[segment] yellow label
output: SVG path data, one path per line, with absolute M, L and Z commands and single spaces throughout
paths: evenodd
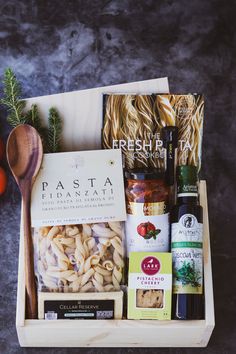
M 160 215 L 164 214 L 168 212 L 166 203 L 164 201 L 160 202 L 150 203 L 144 203 L 128 202 L 127 207 L 127 213 L 133 215 L 139 215 L 149 216 L 156 215 Z

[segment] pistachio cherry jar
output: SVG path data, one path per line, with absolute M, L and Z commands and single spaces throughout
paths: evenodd
M 169 198 L 168 187 L 165 182 L 163 173 L 156 169 L 141 170 L 137 169 L 133 170 L 125 171 L 125 190 L 126 196 L 127 218 L 125 225 L 128 256 L 130 252 L 169 252 L 169 213 L 168 200 Z

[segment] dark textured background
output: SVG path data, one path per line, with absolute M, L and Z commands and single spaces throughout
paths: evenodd
M 208 184 L 216 317 L 216 327 L 207 349 L 49 349 L 19 349 L 15 328 L 15 311 L 20 208 L 20 196 L 11 176 L 6 194 L 0 197 L 0 220 L 1 228 L 0 267 L 1 271 L 0 280 L 0 353 L 6 354 L 19 353 L 166 353 L 172 354 L 199 353 L 236 353 L 236 329 L 235 325 L 236 309 L 235 233 L 236 167 L 235 161 L 236 99 L 236 1 L 224 0 L 193 0 L 163 1 L 147 0 L 103 1 L 99 0 L 79 1 L 68 0 L 52 1 L 33 0 L 29 1 L 0 0 L 0 76 L 7 66 L 11 66 L 22 83 L 24 97 L 43 95 L 104 85 L 168 76 L 171 92 L 203 92 L 206 100 L 202 176 L 207 179 Z M 10 129 L 5 122 L 4 112 L 0 115 L 0 132 L 5 141 Z

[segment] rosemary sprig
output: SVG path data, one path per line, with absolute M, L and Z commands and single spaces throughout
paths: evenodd
M 4 96 L 0 101 L 2 104 L 6 106 L 8 112 L 8 116 L 7 119 L 10 125 L 14 127 L 20 124 L 22 124 L 26 123 L 26 117 L 24 113 L 23 112 L 24 109 L 26 104 L 24 100 L 20 100 L 21 94 L 21 86 L 19 82 L 18 82 L 14 73 L 10 68 L 9 68 L 5 70 L 5 71 L 3 83 L 4 87 Z
M 32 105 L 30 110 L 26 111 L 25 109 L 26 105 L 25 101 L 21 99 L 21 86 L 11 68 L 5 70 L 3 82 L 3 93 L 4 93 L 3 97 L 0 101 L 7 109 L 8 113 L 7 120 L 12 127 L 15 127 L 20 124 L 30 124 L 37 130 L 41 137 L 43 142 L 44 152 L 56 152 L 60 150 L 60 144 L 62 129 L 62 122 L 58 112 L 55 108 L 50 108 L 49 112 L 48 123 L 48 128 L 42 125 L 41 120 L 38 109 L 36 104 Z
M 26 123 L 34 127 L 38 132 L 39 133 L 42 140 L 43 146 L 44 151 L 47 152 L 47 146 L 48 132 L 48 128 L 43 126 L 41 120 L 39 113 L 38 108 L 36 104 L 33 104 L 32 103 L 31 108 L 26 114 Z
M 62 126 L 62 122 L 61 118 L 60 118 L 57 110 L 53 107 L 49 109 L 49 116 L 48 120 L 49 124 L 48 133 L 48 143 L 47 141 L 48 151 L 51 152 L 56 152 L 60 151 L 61 147 L 60 145 L 61 139 Z
M 26 119 L 27 123 L 33 126 L 36 130 L 40 130 L 42 127 L 41 120 L 39 114 L 38 109 L 36 104 L 32 104 L 31 107 L 31 108 L 26 114 Z

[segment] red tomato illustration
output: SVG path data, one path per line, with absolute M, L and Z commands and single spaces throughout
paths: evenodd
M 150 231 L 155 232 L 156 228 L 154 227 L 156 226 L 149 222 L 145 222 L 147 223 L 142 223 L 138 225 L 137 230 L 138 234 L 143 237 L 148 236 L 146 235 L 150 233 Z

